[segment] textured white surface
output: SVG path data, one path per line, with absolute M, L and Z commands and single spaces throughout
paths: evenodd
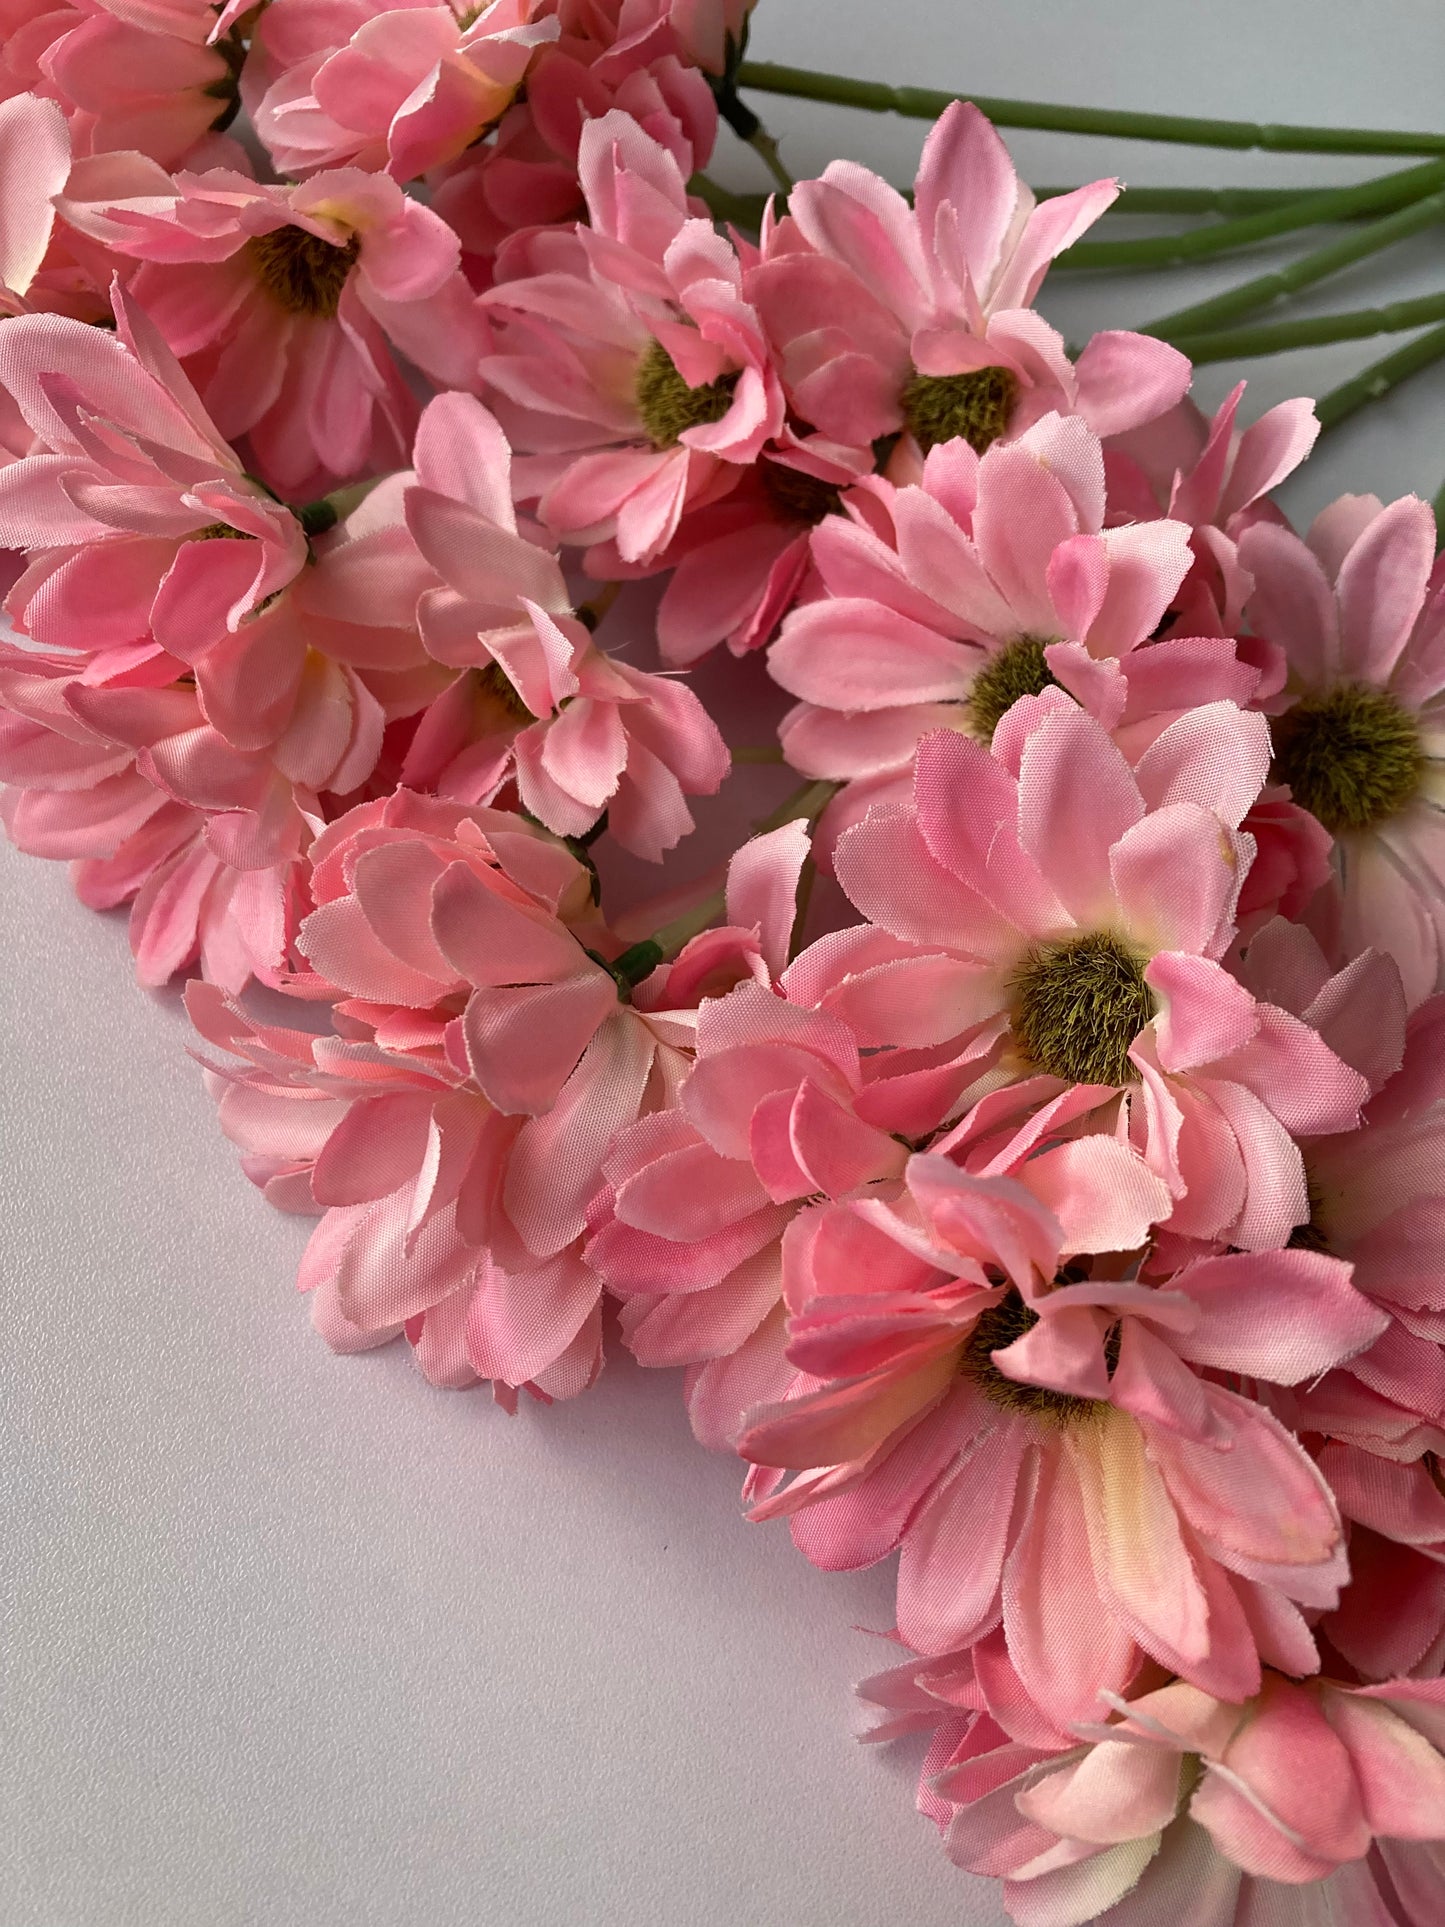
M 401 1350 L 337 1361 L 314 1340 L 289 1284 L 305 1226 L 275 1216 L 240 1177 L 191 1062 L 175 999 L 146 997 L 130 982 L 122 923 L 80 910 L 61 870 L 0 851 L 0 1277 L 7 1328 L 0 1382 L 0 1927 L 800 1927 L 988 1927 L 1002 1919 L 992 1889 L 952 1871 L 911 1809 L 913 1756 L 864 1753 L 850 1739 L 849 1683 L 889 1654 L 852 1627 L 887 1624 L 887 1574 L 825 1578 L 795 1555 L 782 1529 L 749 1528 L 737 1516 L 735 1469 L 691 1445 L 671 1378 L 616 1365 L 582 1402 L 507 1420 L 480 1397 L 432 1392 Z M 1105 0 L 1085 10 L 1027 0 L 1000 9 L 943 0 L 761 0 L 757 56 L 1000 93 L 1265 117 L 1428 126 L 1437 118 L 1444 31 L 1437 0 L 1376 0 L 1373 5 Z M 1434 491 L 1445 465 L 1445 376 L 1437 372 L 1341 435 L 1290 499 L 1305 514 L 1343 487 Z M 1392 163 L 1238 156 L 1017 135 L 1010 142 L 1033 179 L 1066 180 L 1123 168 L 1139 180 L 1343 180 Z M 799 173 L 845 149 L 907 179 L 923 129 L 789 103 L 760 103 Z M 1055 282 L 1046 306 L 1073 333 L 1170 309 L 1247 271 L 1235 264 L 1146 284 Z M 1261 402 L 1330 385 L 1380 350 L 1356 346 L 1259 365 Z M 1424 291 L 1440 249 L 1438 235 L 1392 257 L 1388 293 Z M 1319 291 L 1317 309 L 1372 302 L 1382 283 L 1359 273 Z M 749 185 L 751 156 L 737 155 L 717 172 Z M 1200 386 L 1211 402 L 1228 382 L 1212 369 Z

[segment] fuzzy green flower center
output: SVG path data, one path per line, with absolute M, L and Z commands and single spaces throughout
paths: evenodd
M 758 471 L 767 494 L 781 513 L 809 527 L 814 526 L 830 513 L 840 513 L 842 509 L 841 493 L 838 486 L 785 464 L 764 459 Z
M 925 454 L 937 445 L 961 437 L 980 455 L 1005 432 L 1018 392 L 1017 378 L 1006 368 L 990 366 L 960 374 L 945 376 L 911 375 L 902 392 L 901 403 L 905 421 Z
M 214 522 L 194 531 L 189 539 L 198 541 L 215 539 L 234 540 L 252 539 L 246 532 L 222 522 Z
M 1107 1401 L 1090 1400 L 1042 1386 L 1016 1381 L 1003 1374 L 990 1355 L 1014 1343 L 1038 1323 L 1038 1316 L 1013 1288 L 1001 1300 L 978 1316 L 961 1355 L 959 1371 L 990 1402 L 1006 1411 L 1060 1425 L 1092 1417 L 1108 1409 Z M 1106 1342 L 1106 1357 L 1111 1369 L 1117 1362 L 1119 1343 L 1118 1326 L 1113 1327 Z
M 1152 1019 L 1155 1005 L 1139 959 L 1110 933 L 1092 933 L 1081 937 L 1038 945 L 1028 955 L 1011 981 L 1013 1034 L 1020 1051 L 1040 1071 L 1074 1084 L 1124 1085 L 1135 1077 L 1127 1052 L 1138 1034 Z
M 711 382 L 692 387 L 686 381 L 661 343 L 654 339 L 641 360 L 636 375 L 635 400 L 649 439 L 657 449 L 674 448 L 686 430 L 722 422 L 732 405 L 733 393 L 739 377 L 738 371 L 727 372 Z
M 1016 701 L 1025 696 L 1035 696 L 1056 683 L 1045 658 L 1046 640 L 1037 637 L 1023 636 L 1010 642 L 986 663 L 975 678 L 968 699 L 971 727 L 974 734 L 987 745 L 991 743 L 998 723 Z
M 258 278 L 276 303 L 289 313 L 329 320 L 336 317 L 344 285 L 360 252 L 360 240 L 355 235 L 340 245 L 294 225 L 252 237 L 246 248 Z
M 1387 691 L 1351 682 L 1301 701 L 1272 725 L 1277 774 L 1290 785 L 1294 800 L 1310 810 L 1332 834 L 1368 829 L 1404 810 L 1418 792 L 1425 764 L 1418 724 Z

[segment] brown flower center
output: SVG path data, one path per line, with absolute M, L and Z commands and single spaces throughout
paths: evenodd
M 810 527 L 814 526 L 829 514 L 842 512 L 842 500 L 838 486 L 788 465 L 765 459 L 759 466 L 759 473 L 768 496 L 783 514 Z
M 287 226 L 253 237 L 246 248 L 259 280 L 276 303 L 288 313 L 330 320 L 336 316 L 343 288 L 360 251 L 360 239 L 354 235 L 344 243 L 334 243 L 301 227 Z
M 1007 1411 L 1060 1425 L 1096 1416 L 1109 1409 L 1108 1402 L 1082 1398 L 1046 1387 L 1014 1380 L 1004 1374 L 994 1362 L 991 1354 L 1014 1343 L 1038 1323 L 1038 1314 L 1026 1305 L 1018 1292 L 1012 1288 L 1000 1302 L 981 1313 L 971 1331 L 961 1357 L 959 1370 L 988 1401 Z M 1119 1336 L 1117 1324 L 1106 1338 L 1105 1352 L 1111 1370 L 1118 1360 Z
M 521 698 L 510 679 L 499 663 L 493 661 L 477 671 L 478 694 L 484 707 L 495 712 L 500 711 L 505 724 L 525 725 L 537 720 Z
M 1350 682 L 1320 695 L 1307 696 L 1272 724 L 1277 774 L 1290 786 L 1294 800 L 1310 810 L 1331 834 L 1369 829 L 1403 811 L 1417 794 L 1426 763 L 1417 722 L 1388 691 Z
M 1092 933 L 1065 941 L 1040 944 L 1030 952 L 1012 979 L 1012 1029 L 1019 1050 L 1038 1070 L 1072 1083 L 1118 1086 L 1134 1080 L 1135 1075 L 1127 1052 L 1154 1014 L 1154 1002 L 1139 959 L 1110 933 Z

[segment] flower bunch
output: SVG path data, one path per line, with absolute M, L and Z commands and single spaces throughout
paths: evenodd
M 1036 201 L 978 109 L 954 103 L 930 132 L 911 197 L 845 160 L 767 207 L 755 237 L 718 224 L 696 190 L 747 25 L 737 0 L 494 0 L 479 11 L 277 0 L 265 10 L 95 3 L 21 16 L 1 55 L 0 529 L 11 636 L 0 645 L 0 814 L 19 849 L 68 862 L 85 903 L 129 908 L 139 980 L 183 976 L 223 1128 L 272 1204 L 318 1218 L 299 1273 L 319 1332 L 339 1352 L 402 1340 L 432 1383 L 546 1401 L 582 1394 L 603 1367 L 605 1306 L 643 1366 L 679 1366 L 697 1438 L 744 1462 L 743 1503 L 829 1571 L 898 1557 L 896 1635 L 911 1656 L 864 1687 L 882 1736 L 930 1731 L 920 1799 L 960 1866 L 999 1877 L 1020 1926 L 1325 1919 L 1431 1927 L 1445 1907 L 1445 576 L 1426 504 L 1345 495 L 1298 535 L 1274 497 L 1319 431 L 1305 400 L 1240 426 L 1241 388 L 1207 421 L 1188 399 L 1190 360 L 1158 337 L 1110 330 L 1073 352 L 1033 306 L 1047 269 L 1112 203 L 1112 180 Z M 786 762 L 802 783 L 713 873 L 691 866 L 640 902 L 636 874 L 680 847 L 737 762 Z M 773 744 L 732 751 L 684 672 L 725 643 L 714 672 L 791 697 Z

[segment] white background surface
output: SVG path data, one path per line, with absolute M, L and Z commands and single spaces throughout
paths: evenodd
M 955 1873 L 912 1808 L 914 1756 L 861 1751 L 850 1738 L 850 1683 L 890 1654 L 852 1627 L 888 1624 L 888 1574 L 824 1577 L 795 1555 L 783 1528 L 749 1528 L 737 1514 L 737 1469 L 692 1445 L 672 1378 L 616 1363 L 583 1401 L 507 1420 L 481 1396 L 433 1392 L 400 1349 L 334 1360 L 313 1337 L 290 1283 L 306 1227 L 275 1215 L 241 1178 L 193 1067 L 176 1001 L 134 988 L 121 920 L 89 915 L 70 899 L 63 870 L 0 851 L 0 1272 L 5 1320 L 0 1407 L 0 1927 L 794 1927 L 989 1927 L 1001 1918 L 991 1886 Z M 1438 126 L 1445 23 L 1438 1 L 1098 0 L 1089 7 L 951 0 L 761 0 L 754 54 L 864 76 L 1099 104 L 1319 122 Z M 1435 372 L 1338 434 L 1288 501 L 1302 515 L 1344 488 L 1434 493 L 1445 471 L 1445 372 Z M 1119 170 L 1139 182 L 1337 182 L 1411 163 L 1227 154 L 1011 134 L 1025 175 L 1058 182 Z M 924 132 L 918 125 L 758 99 L 797 174 L 845 150 L 906 182 Z M 1252 271 L 1240 262 L 1138 284 L 1055 279 L 1043 305 L 1068 333 L 1148 319 Z M 1349 307 L 1439 286 L 1439 234 L 1322 289 L 1313 308 Z M 1327 387 L 1385 349 L 1368 343 L 1258 364 L 1254 405 Z M 723 134 L 720 178 L 754 185 L 753 162 Z M 1205 404 L 1224 393 L 1233 371 L 1206 370 Z

